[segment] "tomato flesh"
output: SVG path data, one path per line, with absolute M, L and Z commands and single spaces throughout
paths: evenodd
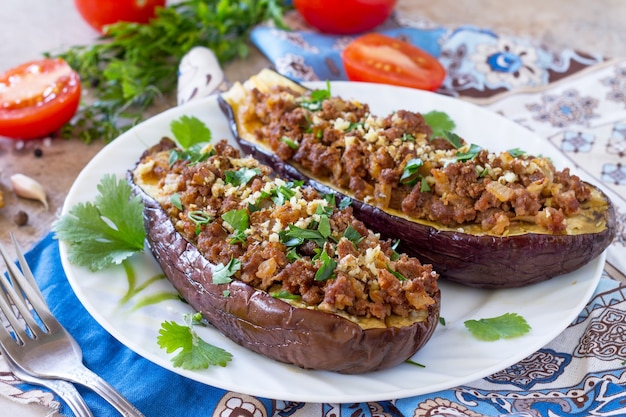
M 433 91 L 440 87 L 446 75 L 446 71 L 436 58 L 419 48 L 401 40 L 377 33 L 370 33 L 354 39 L 342 52 L 342 60 L 348 79 L 352 81 L 361 81 L 397 85 Z
M 16 139 L 32 139 L 46 136 L 56 131 L 69 121 L 76 112 L 80 102 L 81 86 L 78 74 L 62 59 L 43 59 L 26 63 L 0 74 L 0 136 Z
M 347 35 L 365 32 L 379 26 L 391 15 L 397 0 L 294 0 L 293 5 L 307 23 L 324 33 L 342 35 Z
M 102 33 L 106 32 L 105 26 L 122 21 L 127 22 L 144 23 L 148 23 L 151 18 L 155 16 L 155 11 L 156 7 L 164 7 L 167 0 L 74 0 L 76 8 L 85 21 L 96 30 Z

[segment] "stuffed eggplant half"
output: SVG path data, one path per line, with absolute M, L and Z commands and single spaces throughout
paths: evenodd
M 440 293 L 437 284 L 438 275 L 430 265 L 396 251 L 391 240 L 383 240 L 353 216 L 351 207 L 309 187 L 274 176 L 271 169 L 251 157 L 241 157 L 238 151 L 224 141 L 208 146 L 193 157 L 177 148 L 171 140 L 165 139 L 145 152 L 128 176 L 133 192 L 143 200 L 145 224 L 150 248 L 168 278 L 186 301 L 218 329 L 238 344 L 276 360 L 306 368 L 354 374 L 392 367 L 410 358 L 428 341 L 439 321 Z
M 533 156 L 516 150 L 496 154 L 468 142 L 456 134 L 447 132 L 435 135 L 420 113 L 400 109 L 384 117 L 372 115 L 367 104 L 332 96 L 329 89 L 312 91 L 270 70 L 264 70 L 244 83 L 236 84 L 219 98 L 221 107 L 230 119 L 231 127 L 243 150 L 270 165 L 280 174 L 293 179 L 303 180 L 323 193 L 334 192 L 352 199 L 355 216 L 384 236 L 400 239 L 402 250 L 434 266 L 443 278 L 474 287 L 493 288 L 520 287 L 575 270 L 602 253 L 615 236 L 615 211 L 608 197 L 597 188 L 570 174 L 569 168 L 558 172 L 549 158 Z

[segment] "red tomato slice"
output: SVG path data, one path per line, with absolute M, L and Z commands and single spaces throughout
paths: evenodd
M 377 33 L 369 33 L 353 40 L 342 52 L 342 59 L 348 80 L 389 84 L 433 91 L 440 87 L 446 75 L 446 71 L 436 58 L 416 46 L 394 38 Z
M 81 91 L 80 79 L 77 73 L 62 59 L 44 59 L 26 63 L 0 74 L 0 135 L 16 139 L 32 139 L 46 136 L 56 131 L 69 121 L 76 112 L 80 101 Z
M 155 16 L 155 7 L 165 7 L 166 0 L 74 0 L 75 4 L 78 11 L 85 21 L 95 29 L 102 33 L 105 26 L 111 24 L 121 21 L 140 23 L 148 23 L 151 18 Z

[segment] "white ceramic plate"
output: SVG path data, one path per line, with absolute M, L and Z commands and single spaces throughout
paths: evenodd
M 412 359 L 426 367 L 403 364 L 392 369 L 363 375 L 342 375 L 328 372 L 308 371 L 274 361 L 240 347 L 211 328 L 199 330 L 200 335 L 210 343 L 223 347 L 234 355 L 233 360 L 228 366 L 198 371 L 187 371 L 171 366 L 171 356 L 158 347 L 156 340 L 161 323 L 165 320 L 182 321 L 182 314 L 190 311 L 189 307 L 181 301 L 169 300 L 137 309 L 132 308 L 141 297 L 164 291 L 174 291 L 165 279 L 152 284 L 127 303 L 119 303 L 127 288 L 127 276 L 121 267 L 95 273 L 68 263 L 66 243 L 60 242 L 61 258 L 70 284 L 85 307 L 102 326 L 125 345 L 158 365 L 195 380 L 224 389 L 274 399 L 308 402 L 356 402 L 394 399 L 444 390 L 482 378 L 516 363 L 545 345 L 565 329 L 587 303 L 599 280 L 605 259 L 604 254 L 575 272 L 520 289 L 494 290 L 471 289 L 441 281 L 442 301 L 441 315 L 447 323 L 438 327 L 431 339 Z M 564 167 L 565 159 L 548 143 L 524 128 L 493 113 L 462 101 L 418 90 L 360 83 L 337 82 L 332 84 L 332 93 L 370 103 L 373 114 L 383 115 L 402 108 L 424 112 L 439 110 L 447 112 L 457 124 L 457 132 L 471 142 L 495 151 L 519 147 L 529 152 L 551 156 L 557 167 Z M 69 192 L 63 213 L 79 202 L 92 201 L 97 193 L 97 185 L 105 174 L 116 174 L 120 179 L 132 167 L 146 148 L 170 133 L 169 122 L 183 115 L 193 115 L 204 121 L 212 131 L 214 140 L 225 138 L 233 140 L 226 121 L 214 96 L 166 111 L 133 128 L 105 147 L 84 169 Z M 531 332 L 523 337 L 493 342 L 478 341 L 464 327 L 464 320 L 493 317 L 509 312 L 521 314 L 532 327 Z M 162 272 L 147 250 L 144 255 L 133 258 L 133 266 L 140 283 Z

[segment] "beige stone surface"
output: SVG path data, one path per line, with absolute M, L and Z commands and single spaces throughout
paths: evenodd
M 399 0 L 396 11 L 404 18 L 452 27 L 468 24 L 483 28 L 490 28 L 500 33 L 531 38 L 556 49 L 573 48 L 612 57 L 626 57 L 626 2 L 619 0 L 526 0 L 519 2 L 492 0 L 439 0 L 435 2 L 423 0 Z M 0 190 L 4 193 L 5 207 L 0 210 L 0 242 L 9 243 L 9 234 L 14 233 L 23 245 L 28 247 L 50 231 L 50 227 L 60 211 L 67 193 L 76 177 L 87 163 L 103 147 L 103 143 L 84 144 L 77 140 L 42 140 L 18 142 L 0 138 Z M 97 36 L 80 18 L 73 8 L 72 0 L 8 0 L 0 3 L 0 39 L 6 40 L 0 44 L 0 70 L 4 70 L 27 60 L 37 58 L 45 51 L 62 49 L 72 45 L 90 43 Z M 40 203 L 19 198 L 11 190 L 9 178 L 13 173 L 24 173 L 41 182 L 47 191 L 50 208 L 46 211 Z M 254 51 L 246 61 L 230 63 L 225 69 L 228 79 L 232 81 L 245 78 L 268 63 L 258 51 Z M 26 226 L 17 226 L 13 219 L 20 210 L 26 212 L 30 219 Z M 36 158 L 34 149 L 40 149 L 44 155 Z

